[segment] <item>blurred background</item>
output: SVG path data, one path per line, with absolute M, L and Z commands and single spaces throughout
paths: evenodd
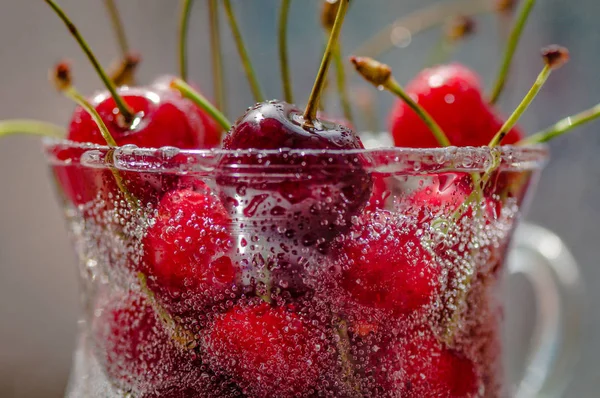
M 0 210 L 0 397 L 61 397 L 66 384 L 75 337 L 79 299 L 74 258 L 37 138 L 29 137 L 10 137 L 0 140 L 0 176 L 2 196 Z M 570 247 L 583 270 L 588 289 L 583 353 L 566 397 L 597 397 L 600 377 L 600 310 L 593 304 L 600 300 L 598 254 L 600 211 L 597 204 L 600 193 L 600 120 L 552 143 L 552 159 L 542 178 L 527 219 L 557 232 Z M 518 103 L 542 68 L 538 48 L 551 43 L 566 45 L 571 51 L 571 63 L 554 74 L 521 123 L 531 133 L 564 117 L 600 102 L 600 25 L 600 3 L 596 0 L 540 0 L 526 29 L 505 95 L 499 107 L 508 114 Z M 98 78 L 60 21 L 41 0 L 1 0 L 0 13 L 0 118 L 27 117 L 67 124 L 73 105 L 56 93 L 47 81 L 47 70 L 64 56 L 72 60 L 78 88 L 89 95 L 101 86 Z M 176 30 L 179 9 L 175 0 L 118 0 L 131 45 L 144 57 L 138 74 L 141 82 L 149 82 L 164 73 L 176 73 Z M 273 97 L 281 97 L 275 33 L 279 0 L 233 1 L 263 88 Z M 324 40 L 317 13 L 321 0 L 293 1 L 289 37 L 295 90 L 298 104 L 304 104 L 319 63 Z M 427 0 L 354 0 L 342 35 L 347 55 L 376 32 L 399 17 L 436 2 Z M 460 45 L 453 57 L 477 70 L 489 88 L 498 66 L 508 21 L 490 13 L 477 16 L 477 34 Z M 118 49 L 102 0 L 62 0 L 58 3 L 70 14 L 102 62 L 107 65 L 118 56 Z M 409 81 L 428 61 L 433 47 L 439 42 L 441 29 L 434 29 L 398 42 L 399 46 L 379 58 L 392 65 L 399 82 Z M 206 1 L 197 1 L 193 12 L 190 45 L 190 74 L 206 94 L 212 92 Z M 253 102 L 227 27 L 222 19 L 230 120 Z M 351 84 L 357 98 L 375 97 L 377 117 L 384 121 L 393 99 L 389 94 L 377 92 L 350 73 Z M 516 318 L 529 319 L 535 308 L 527 294 L 511 295 L 511 308 L 519 308 Z

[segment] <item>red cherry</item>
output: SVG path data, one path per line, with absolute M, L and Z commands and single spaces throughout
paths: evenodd
M 457 146 L 483 146 L 488 144 L 501 127 L 503 122 L 496 112 L 486 101 L 482 94 L 482 87 L 478 76 L 472 71 L 466 67 L 456 63 L 448 65 L 442 65 L 422 71 L 406 88 L 407 93 L 433 117 L 446 134 L 452 145 Z M 390 126 L 396 146 L 422 148 L 438 147 L 439 144 L 427 126 L 405 102 L 399 100 L 392 111 L 390 119 Z M 501 143 L 508 145 L 516 143 L 524 136 L 518 128 L 513 128 Z
M 220 133 L 215 123 L 192 102 L 182 97 L 179 92 L 159 88 L 134 88 L 122 87 L 118 91 L 127 103 L 140 118 L 133 127 L 126 127 L 121 124 L 115 102 L 107 93 L 98 94 L 93 98 L 92 103 L 104 121 L 113 137 L 119 146 L 131 144 L 141 147 L 159 148 L 169 146 L 185 149 L 212 148 L 218 144 Z M 99 191 L 104 200 L 110 192 L 116 197 L 119 190 L 110 171 L 80 167 L 55 168 L 59 181 L 69 199 L 76 205 L 85 204 L 97 198 Z M 142 201 L 143 205 L 150 203 L 155 204 L 165 192 L 177 186 L 179 179 L 175 176 L 169 176 L 153 173 L 122 172 L 121 173 L 125 184 L 134 197 Z M 67 137 L 71 141 L 101 145 L 105 143 L 97 125 L 88 113 L 78 105 L 74 112 Z M 82 151 L 65 149 L 56 157 L 78 161 L 77 154 Z
M 265 303 L 257 305 L 235 307 L 225 314 L 219 316 L 204 334 L 202 347 L 206 355 L 205 360 L 215 370 L 219 369 L 229 375 L 242 389 L 247 394 L 258 397 L 291 397 L 307 395 L 317 384 L 327 370 L 330 358 L 327 347 L 328 343 L 324 338 L 324 332 L 289 309 L 272 307 Z
M 158 319 L 154 311 L 143 296 L 135 293 L 112 297 L 93 324 L 98 358 L 110 380 L 123 388 L 141 393 L 151 391 L 178 383 L 180 378 L 187 372 L 191 370 L 194 359 L 192 354 L 176 346 L 166 330 Z
M 232 236 L 228 229 L 230 220 L 220 201 L 212 194 L 207 186 L 198 184 L 197 190 L 185 189 L 172 191 L 166 194 L 159 204 L 155 219 L 143 240 L 144 251 L 143 267 L 149 278 L 148 283 L 163 301 L 180 311 L 193 307 L 199 308 L 223 299 L 227 290 L 232 288 L 237 277 L 237 270 L 228 254 L 232 244 Z
M 446 348 L 441 344 L 428 332 L 419 331 L 412 334 L 403 341 L 385 349 L 379 357 L 375 370 L 380 383 L 403 397 L 412 398 L 466 398 L 478 396 L 480 383 L 474 363 L 460 352 Z
M 417 234 L 418 224 L 402 215 L 381 210 L 366 213 L 360 223 L 353 228 L 346 238 L 337 240 L 335 249 L 342 269 L 341 286 L 359 303 L 366 306 L 391 311 L 396 317 L 416 310 L 429 303 L 439 287 L 441 268 L 434 263 L 432 257 L 422 246 Z
M 203 143 L 198 147 L 204 149 L 218 147 L 221 141 L 222 129 L 215 120 L 195 103 L 183 97 L 179 91 L 175 90 L 171 87 L 171 82 L 177 77 L 169 75 L 165 75 L 160 77 L 153 82 L 152 87 L 161 93 L 165 93 L 167 95 L 175 95 L 180 99 L 181 103 L 185 104 L 185 110 L 192 119 L 200 120 L 206 133 L 203 136 Z M 196 91 L 200 92 L 199 87 L 193 83 L 189 83 Z
M 358 136 L 343 126 L 316 119 L 313 126 L 307 126 L 304 122 L 302 111 L 284 102 L 273 101 L 258 104 L 246 112 L 236 123 L 224 140 L 223 148 L 230 150 L 239 150 L 255 149 L 285 151 L 273 155 L 226 156 L 220 163 L 221 176 L 218 181 L 226 203 L 232 203 L 252 210 L 246 218 L 253 218 L 257 202 L 268 213 L 277 214 L 280 219 L 288 218 L 289 225 L 284 229 L 293 231 L 296 238 L 313 244 L 322 238 L 331 237 L 339 231 L 349 227 L 351 218 L 363 209 L 371 193 L 372 182 L 364 167 L 361 154 L 314 154 L 310 155 L 286 154 L 285 150 L 355 150 L 364 148 Z M 247 168 L 249 173 L 254 173 L 253 177 L 237 177 Z M 255 168 L 262 166 L 260 176 Z M 230 178 L 229 173 L 237 174 Z

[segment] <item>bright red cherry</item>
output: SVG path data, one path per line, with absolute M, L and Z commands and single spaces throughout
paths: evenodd
M 195 124 L 199 121 L 202 125 L 202 129 L 198 130 L 199 136 L 201 139 L 200 145 L 195 148 L 200 149 L 206 149 L 218 147 L 221 142 L 222 131 L 217 122 L 194 102 L 182 96 L 180 92 L 171 88 L 171 83 L 175 78 L 175 76 L 166 75 L 160 77 L 154 81 L 151 87 L 160 93 L 164 93 L 167 97 L 174 95 L 180 100 L 176 102 L 181 105 L 181 109 L 185 111 L 191 121 Z M 200 90 L 194 83 L 189 84 L 198 91 Z
M 442 65 L 422 71 L 406 88 L 407 93 L 432 116 L 445 133 L 452 145 L 457 146 L 483 146 L 489 143 L 502 126 L 503 121 L 482 95 L 482 88 L 479 77 L 467 67 L 455 63 L 448 65 Z M 438 147 L 439 144 L 429 129 L 413 110 L 408 107 L 405 102 L 398 100 L 390 116 L 390 126 L 396 146 L 421 148 Z M 501 143 L 508 145 L 516 143 L 524 136 L 518 128 L 513 128 Z
M 114 99 L 107 93 L 98 94 L 93 98 L 92 103 L 104 121 L 116 142 L 119 146 L 131 144 L 141 147 L 157 148 L 168 146 L 184 149 L 210 148 L 218 145 L 220 133 L 216 125 L 192 102 L 182 97 L 180 93 L 173 90 L 121 87 L 118 92 L 138 116 L 130 128 L 122 123 Z M 97 198 L 99 192 L 106 198 L 109 192 L 116 196 L 119 190 L 110 171 L 70 167 L 57 172 L 59 180 L 70 200 L 77 205 L 87 203 Z M 154 173 L 122 172 L 123 182 L 130 192 L 145 205 L 149 203 L 155 204 L 165 192 L 178 186 L 179 180 L 176 176 L 158 175 Z M 106 143 L 102 136 L 96 123 L 84 109 L 78 106 L 74 112 L 67 137 L 71 141 L 101 145 Z M 59 158 L 79 160 L 75 150 L 64 150 L 57 154 Z
M 381 384 L 403 397 L 412 398 L 466 398 L 479 396 L 479 387 L 480 383 L 475 365 L 472 361 L 459 352 L 445 347 L 427 332 L 415 332 L 403 341 L 385 349 L 379 358 L 374 370 Z
M 441 267 L 435 264 L 431 255 L 423 248 L 417 233 L 419 227 L 416 222 L 400 214 L 379 210 L 370 213 L 366 213 L 362 220 L 351 230 L 346 239 L 337 239 L 335 250 L 342 268 L 341 285 L 355 301 L 365 306 L 389 311 L 396 316 L 407 314 L 420 308 L 430 302 L 438 289 L 440 283 Z
M 184 374 L 192 369 L 194 359 L 192 354 L 175 345 L 168 333 L 159 320 L 153 309 L 143 296 L 133 293 L 125 295 L 119 295 L 111 298 L 99 317 L 95 319 L 93 324 L 98 358 L 107 375 L 111 381 L 124 388 L 139 393 L 143 393 L 176 384 Z
M 177 312 L 184 311 L 192 307 L 197 309 L 225 299 L 228 289 L 232 289 L 237 277 L 237 269 L 228 254 L 232 244 L 232 237 L 229 228 L 230 220 L 222 204 L 205 185 L 198 185 L 195 190 L 189 189 L 175 190 L 166 194 L 159 204 L 154 221 L 143 240 L 144 251 L 143 262 L 143 269 L 148 275 L 148 284 L 157 294 L 161 301 Z
M 148 88 L 138 88 L 122 87 L 117 90 L 139 119 L 135 120 L 130 127 L 122 121 L 114 100 L 108 93 L 97 94 L 91 102 L 99 113 L 118 145 L 132 144 L 141 147 L 159 148 L 165 146 L 171 146 L 183 149 L 195 149 L 212 147 L 215 141 L 213 132 L 209 130 L 209 126 L 199 117 L 196 105 L 183 97 L 178 92 Z M 67 138 L 73 141 L 106 144 L 97 125 L 88 113 L 82 107 L 76 107 L 71 121 Z
M 257 305 L 235 307 L 225 314 L 219 316 L 203 335 L 202 346 L 206 362 L 215 370 L 219 369 L 232 377 L 247 395 L 259 397 L 293 397 L 306 395 L 324 377 L 330 364 L 329 343 L 324 337 L 324 332 L 289 309 L 272 307 L 265 303 Z
M 221 175 L 218 181 L 227 203 L 235 203 L 239 207 L 253 207 L 258 197 L 263 204 L 271 203 L 266 211 L 276 213 L 280 219 L 288 218 L 289 225 L 287 230 L 293 230 L 295 236 L 311 245 L 320 238 L 330 236 L 349 227 L 351 217 L 359 213 L 365 206 L 371 194 L 372 182 L 363 165 L 362 155 L 354 153 L 341 153 L 285 154 L 289 150 L 356 150 L 364 148 L 360 139 L 354 132 L 342 126 L 316 119 L 310 124 L 306 124 L 302 111 L 287 103 L 273 101 L 255 105 L 238 120 L 224 140 L 223 149 L 234 150 L 278 150 L 274 155 L 233 155 L 224 157 L 220 164 Z M 246 168 L 257 176 L 247 177 L 229 177 L 230 172 L 238 174 Z M 254 193 L 244 195 L 246 188 Z M 259 174 L 255 169 L 262 166 Z M 251 217 L 254 212 L 248 212 Z

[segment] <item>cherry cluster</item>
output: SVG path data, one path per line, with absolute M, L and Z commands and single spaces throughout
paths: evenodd
M 221 112 L 186 81 L 185 49 L 181 54 L 181 77 L 166 76 L 147 86 L 132 85 L 132 62 L 125 62 L 116 77 L 105 73 L 72 23 L 56 3 L 45 0 L 66 23 L 93 63 L 108 89 L 88 101 L 73 88 L 68 65 L 60 64 L 53 75 L 58 88 L 77 103 L 66 138 L 75 143 L 150 148 L 223 149 L 212 182 L 177 173 L 158 173 L 84 167 L 80 160 L 87 147 L 57 147 L 55 157 L 64 163 L 54 167 L 55 176 L 70 205 L 81 210 L 101 201 L 109 210 L 125 206 L 130 212 L 116 224 L 141 223 L 144 231 L 128 237 L 126 228 L 109 228 L 113 233 L 136 242 L 136 253 L 125 260 L 125 270 L 136 277 L 136 288 L 106 295 L 92 326 L 98 357 L 109 379 L 120 388 L 143 397 L 195 397 L 254 396 L 258 397 L 347 396 L 479 397 L 490 377 L 476 354 L 463 347 L 477 343 L 476 336 L 463 345 L 455 334 L 456 311 L 465 297 L 443 295 L 445 290 L 461 291 L 472 282 L 468 273 L 445 265 L 474 259 L 473 250 L 485 252 L 491 275 L 497 271 L 501 258 L 500 243 L 474 236 L 499 221 L 507 199 L 485 184 L 491 180 L 509 196 L 518 194 L 523 182 L 498 172 L 492 176 L 457 172 L 426 175 L 428 183 L 405 195 L 401 203 L 389 203 L 390 191 L 385 175 L 370 170 L 362 141 L 354 131 L 342 79 L 338 79 L 345 120 L 332 120 L 318 110 L 330 63 L 341 58 L 339 37 L 349 0 L 327 1 L 322 18 L 330 39 L 306 109 L 293 105 L 286 51 L 281 47 L 286 101 L 264 101 L 228 0 L 222 0 L 257 104 L 248 109 L 232 126 Z M 478 146 L 519 143 L 524 135 L 516 124 L 519 114 L 504 119 L 485 96 L 477 74 L 460 63 L 428 67 L 403 89 L 392 78 L 390 69 L 372 60 L 353 58 L 357 70 L 370 81 L 401 96 L 390 114 L 389 129 L 397 147 Z M 565 49 L 547 49 L 544 78 L 566 57 Z M 103 229 L 108 220 L 84 209 L 82 217 Z M 440 219 L 450 226 L 452 238 L 436 239 Z M 183 2 L 182 49 L 191 2 Z M 282 35 L 290 1 L 282 2 Z M 209 1 L 213 25 L 218 2 Z M 213 49 L 217 74 L 220 63 L 218 47 Z M 222 108 L 223 100 L 217 91 L 217 104 Z M 213 30 L 213 44 L 218 42 L 218 34 Z

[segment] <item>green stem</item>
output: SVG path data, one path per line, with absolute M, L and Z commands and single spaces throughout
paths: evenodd
M 335 22 L 331 32 L 327 46 L 310 96 L 308 102 L 304 115 L 305 124 L 311 125 L 313 121 L 316 117 L 324 84 L 334 51 L 338 43 L 339 38 L 348 7 L 349 3 L 349 0 L 339 0 L 339 7 Z
M 118 93 L 114 84 L 102 67 L 90 48 L 88 44 L 81 35 L 76 27 L 62 9 L 52 0 L 45 0 L 56 13 L 67 27 L 82 49 L 94 67 L 106 87 L 110 93 L 126 124 L 129 126 L 135 117 L 134 113 L 124 100 Z
M 291 79 L 291 74 L 288 57 L 287 35 L 289 11 L 291 0 L 283 0 L 281 6 L 279 19 L 278 38 L 279 54 L 281 73 L 282 83 L 284 94 L 284 98 L 287 103 L 294 103 L 292 84 Z
M 429 128 L 440 145 L 444 147 L 450 146 L 451 144 L 446 135 L 441 128 L 429 113 L 425 109 L 420 106 L 410 97 L 392 76 L 385 85 L 385 88 L 402 99 L 421 119 Z
M 191 100 L 212 117 L 225 131 L 229 131 L 231 127 L 230 121 L 213 105 L 203 96 L 181 79 L 175 79 L 171 82 L 171 86 L 180 92 L 185 97 Z
M 65 130 L 63 127 L 50 123 L 33 120 L 23 119 L 15 119 L 11 120 L 6 120 L 0 121 L 0 137 L 12 135 L 23 134 L 57 138 L 64 138 L 65 134 Z
M 189 33 L 189 23 L 193 1 L 194 0 L 182 0 L 181 5 L 181 12 L 179 24 L 179 46 L 178 57 L 180 76 L 184 81 L 188 81 L 188 72 L 187 49 L 187 45 Z
M 346 81 L 346 76 L 344 63 L 342 55 L 341 45 L 338 41 L 337 47 L 336 45 L 334 52 L 333 57 L 336 73 L 336 80 L 337 88 L 340 99 L 341 108 L 342 108 L 345 119 L 352 124 L 354 124 L 353 117 L 352 109 L 347 90 Z
M 122 56 L 125 57 L 129 51 L 129 47 L 123 23 L 114 0 L 105 0 L 105 4 L 110 17 L 117 40 L 119 45 L 120 51 Z
M 517 145 L 532 145 L 547 142 L 554 138 L 573 130 L 577 127 L 597 119 L 600 115 L 600 104 L 597 105 L 589 109 L 561 120 L 552 126 L 544 130 L 522 140 Z
M 521 36 L 532 9 L 535 4 L 535 0 L 526 0 L 521 9 L 517 19 L 509 37 L 508 43 L 506 48 L 500 70 L 489 100 L 489 104 L 496 104 L 505 86 L 512 61 Z
M 552 65 L 546 64 L 541 72 L 538 76 L 534 84 L 526 95 L 523 100 L 497 133 L 489 144 L 489 147 L 492 148 L 500 144 L 502 140 L 515 125 L 534 99 L 552 72 Z
M 217 108 L 223 112 L 226 112 L 226 103 L 225 88 L 223 74 L 223 62 L 221 40 L 219 19 L 218 6 L 218 0 L 208 0 L 210 30 L 211 52 L 214 92 L 215 103 Z
M 251 62 L 238 25 L 230 0 L 223 0 L 223 4 L 228 18 L 233 37 L 247 77 L 252 92 L 256 102 L 263 102 L 265 99 Z

